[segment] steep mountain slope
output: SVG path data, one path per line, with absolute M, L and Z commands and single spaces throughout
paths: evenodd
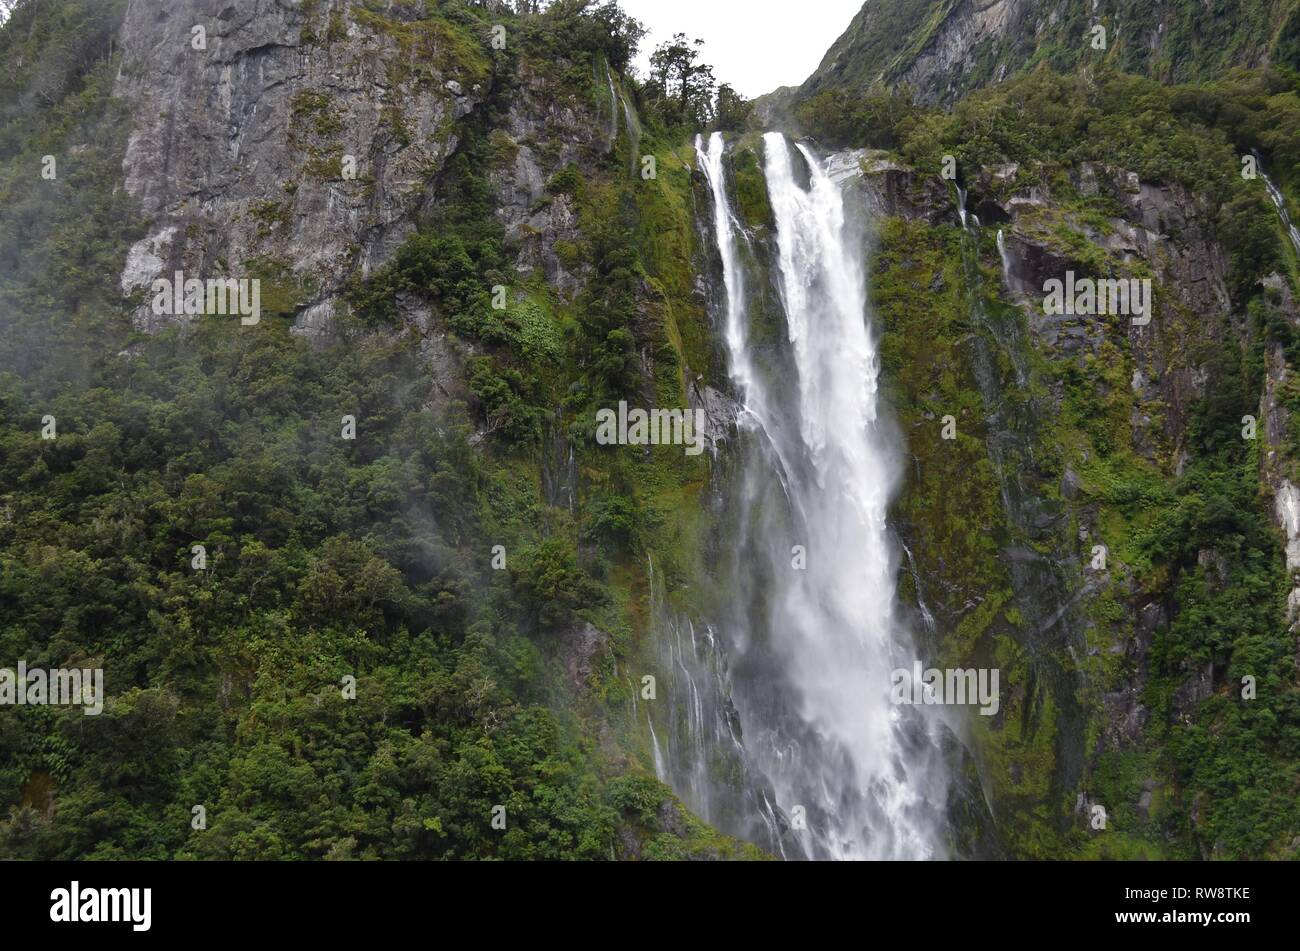
M 1271 64 L 1300 68 L 1300 5 L 1293 0 L 1216 0 L 1212 3 L 1131 0 L 877 0 L 868 1 L 810 78 L 790 96 L 798 102 L 830 88 L 863 92 L 877 86 L 907 86 L 923 103 L 952 102 L 963 94 L 1041 65 L 1059 71 L 1106 66 L 1172 83 L 1210 79 L 1235 66 L 1259 67 Z M 1095 48 L 1093 28 L 1099 25 L 1106 29 L 1104 49 Z

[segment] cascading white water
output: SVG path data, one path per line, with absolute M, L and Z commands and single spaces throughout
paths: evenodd
M 996 238 L 996 243 L 1000 258 L 1002 272 L 1004 284 L 1008 290 L 1014 290 L 1012 265 L 1006 243 L 1005 237 L 1002 229 L 999 229 Z
M 1285 197 L 1280 190 L 1267 175 L 1261 171 L 1266 187 L 1297 254 L 1300 255 L 1300 230 L 1294 225 L 1290 216 Z
M 605 69 L 610 105 L 610 123 L 607 135 L 607 142 L 606 151 L 612 151 L 617 141 L 618 133 L 618 116 L 620 101 L 615 89 L 611 72 L 606 62 Z
M 725 342 L 732 358 L 730 370 L 744 404 L 750 405 L 759 394 L 754 368 L 747 349 L 744 321 L 745 307 L 744 274 L 738 258 L 738 227 L 731 210 L 725 187 L 723 164 L 725 145 L 722 134 L 714 132 L 705 147 L 701 136 L 696 137 L 696 148 L 712 193 L 714 226 L 722 266 L 725 294 Z
M 880 425 L 877 346 L 867 321 L 868 301 L 862 246 L 846 213 L 844 195 L 811 152 L 772 132 L 764 138 L 765 172 L 776 228 L 773 256 L 796 380 L 769 381 L 757 368 L 747 332 L 748 302 L 738 242 L 745 239 L 727 200 L 723 169 L 724 140 L 716 133 L 701 151 L 701 163 L 713 191 L 715 228 L 725 281 L 725 337 L 737 390 L 772 445 L 747 465 L 777 467 L 791 511 L 780 532 L 768 521 L 747 530 L 746 538 L 771 562 L 770 584 L 763 593 L 768 609 L 766 644 L 738 631 L 734 639 L 742 653 L 764 651 L 766 676 L 757 687 L 737 675 L 735 689 L 747 756 L 771 783 L 779 808 L 790 814 L 799 806 L 808 817 L 807 828 L 794 833 L 809 856 L 833 858 L 922 858 L 940 855 L 939 830 L 946 792 L 933 725 L 912 708 L 895 706 L 890 699 L 890 672 L 910 665 L 915 656 L 895 612 L 896 558 L 885 521 L 898 457 Z M 744 479 L 742 511 L 763 509 L 757 501 L 764 471 Z M 796 153 L 808 167 L 809 188 L 800 186 L 795 169 Z M 790 551 L 796 544 L 806 551 L 806 566 L 795 566 Z
M 744 268 L 741 261 L 740 244 L 746 238 L 732 211 L 727 193 L 723 163 L 726 142 L 720 132 L 711 135 L 706 148 L 700 136 L 696 137 L 696 147 L 713 199 L 714 230 L 721 259 L 725 293 L 724 336 L 730 360 L 729 371 L 738 391 L 743 411 L 742 423 L 753 426 L 762 434 L 769 449 L 777 454 L 780 470 L 778 476 L 784 484 L 791 461 L 785 456 L 785 440 L 781 439 L 766 384 L 754 362 L 746 331 L 747 304 Z M 787 496 L 790 488 L 785 484 Z
M 980 228 L 980 221 L 977 215 L 972 212 L 968 212 L 966 207 L 967 199 L 967 191 L 960 186 L 956 186 L 956 190 L 958 195 L 958 212 L 962 230 L 967 231 Z

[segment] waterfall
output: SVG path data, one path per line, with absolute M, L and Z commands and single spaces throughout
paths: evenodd
M 761 435 L 768 450 L 773 453 L 784 493 L 792 505 L 798 503 L 790 497 L 786 474 L 792 466 L 783 452 L 785 441 L 777 431 L 777 422 L 771 409 L 766 383 L 755 364 L 747 338 L 745 320 L 748 312 L 744 271 L 741 259 L 741 243 L 748 244 L 748 238 L 731 209 L 726 187 L 723 163 L 725 144 L 722 133 L 716 132 L 711 135 L 707 147 L 697 135 L 696 146 L 702 169 L 709 184 L 713 201 L 713 221 L 718 251 L 721 259 L 724 289 L 724 339 L 730 359 L 729 370 L 739 395 L 743 414 L 739 423 L 756 429 Z
M 744 405 L 755 396 L 756 385 L 754 370 L 745 344 L 744 309 L 744 277 L 739 263 L 737 233 L 740 229 L 731 211 L 725 188 L 723 161 L 725 145 L 721 133 L 714 132 L 706 146 L 700 136 L 696 136 L 696 148 L 700 157 L 702 169 L 709 183 L 713 202 L 713 218 L 718 251 L 721 258 L 725 294 L 724 339 L 732 359 L 730 370 Z
M 605 69 L 610 105 L 610 124 L 607 136 L 607 152 L 613 150 L 617 141 L 618 131 L 618 116 L 620 101 L 615 89 L 611 72 L 606 62 Z
M 1280 190 L 1263 170 L 1261 165 L 1260 172 L 1270 196 L 1277 210 L 1283 225 L 1286 229 L 1297 255 L 1300 255 L 1300 230 L 1294 225 L 1290 216 L 1285 197 Z
M 704 173 L 709 183 L 713 202 L 714 229 L 721 261 L 725 295 L 724 308 L 724 342 L 731 357 L 730 372 L 739 393 L 741 404 L 760 426 L 766 424 L 766 393 L 751 357 L 746 338 L 746 293 L 744 273 L 740 261 L 740 244 L 743 232 L 732 211 L 726 191 L 723 163 L 725 145 L 722 134 L 716 132 L 711 135 L 707 147 L 697 135 L 696 146 Z
M 878 392 L 879 356 L 869 320 L 863 243 L 842 191 L 811 151 L 771 132 L 764 137 L 765 173 L 776 229 L 770 252 L 784 318 L 792 379 L 773 379 L 773 368 L 749 333 L 751 293 L 743 270 L 749 242 L 726 197 L 723 137 L 715 133 L 698 151 L 713 197 L 713 223 L 723 274 L 722 327 L 732 375 L 754 435 L 735 489 L 739 522 L 735 603 L 724 628 L 735 653 L 732 680 L 747 764 L 771 784 L 773 815 L 806 816 L 806 823 L 790 822 L 790 833 L 804 854 L 821 859 L 938 857 L 947 790 L 937 737 L 939 725 L 916 707 L 895 706 L 890 699 L 891 672 L 916 660 L 907 632 L 895 612 L 896 554 L 885 522 L 899 454 L 881 417 Z M 806 554 L 806 563 L 796 565 L 795 545 Z
M 1008 290 L 1014 291 L 1013 276 L 1012 266 L 1003 231 L 1000 228 L 997 233 L 996 242 L 997 248 L 999 253 L 1004 284 Z
M 963 231 L 968 231 L 972 229 L 976 229 L 980 227 L 980 221 L 977 215 L 967 210 L 967 191 L 959 185 L 956 188 L 958 199 L 958 212 L 961 225 Z
M 600 70 L 603 66 L 605 82 L 609 99 L 610 116 L 606 133 L 605 152 L 612 152 L 617 144 L 618 130 L 618 112 L 620 103 L 608 62 L 601 58 L 594 58 L 592 65 L 592 76 L 593 82 L 598 84 L 601 78 Z M 597 105 L 599 105 L 599 98 L 597 94 Z
M 927 631 L 933 635 L 938 631 L 935 619 L 924 599 L 921 580 L 912 551 L 905 544 L 900 542 L 908 562 L 909 571 L 912 577 L 916 595 L 917 608 L 921 615 Z
M 655 769 L 657 778 L 662 781 L 668 778 L 663 756 L 653 724 L 653 721 L 647 713 L 647 722 L 652 739 Z
M 967 210 L 967 201 L 968 195 L 965 189 L 957 184 L 956 189 L 958 197 L 958 212 L 961 225 L 963 231 L 968 231 L 979 228 L 981 223 L 978 216 L 974 213 Z
M 630 160 L 630 170 L 634 177 L 639 171 L 641 157 L 639 153 L 641 134 L 641 126 L 635 111 L 627 99 L 625 95 L 621 95 L 621 101 L 628 134 L 628 148 Z

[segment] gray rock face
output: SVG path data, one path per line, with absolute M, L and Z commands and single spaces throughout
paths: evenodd
M 1129 747 L 1140 744 L 1144 730 L 1150 718 L 1149 711 L 1141 702 L 1138 690 L 1134 687 L 1127 687 L 1122 690 L 1104 695 L 1103 700 L 1105 719 L 1103 734 L 1099 739 L 1107 747 L 1113 749 Z
M 1020 31 L 1029 32 L 1031 5 L 1023 0 L 985 0 L 962 3 L 945 22 L 925 49 L 903 73 L 904 81 L 925 91 L 926 97 L 932 99 L 946 98 L 956 91 L 959 78 L 971 65 L 976 48 L 982 44 L 994 43 Z
M 1288 480 L 1284 479 L 1278 488 L 1275 503 L 1277 519 L 1285 532 L 1287 541 L 1286 556 L 1288 570 L 1300 569 L 1300 490 Z
M 1285 405 L 1283 395 L 1290 376 L 1283 346 L 1275 340 L 1267 345 L 1265 351 L 1265 379 L 1260 401 L 1258 432 L 1263 441 L 1260 454 L 1260 480 L 1273 494 L 1273 517 L 1284 538 L 1287 570 L 1295 580 L 1287 602 L 1287 618 L 1294 626 L 1300 615 L 1300 491 L 1296 485 L 1300 477 L 1286 457 L 1285 446 L 1289 432 L 1289 413 Z M 1275 273 L 1265 278 L 1264 283 L 1276 298 L 1276 305 L 1292 326 L 1300 325 L 1300 316 L 1287 281 Z
M 566 666 L 569 682 L 575 690 L 586 688 L 593 672 L 599 655 L 607 646 L 610 636 L 588 622 L 575 627 L 568 636 L 566 647 Z
M 1051 199 L 1038 184 L 1027 185 L 999 202 L 1012 222 L 1005 234 L 1008 257 L 1024 292 L 1031 326 L 1039 343 L 1071 355 L 1098 354 L 1106 335 L 1105 317 L 1043 314 L 1041 289 L 1048 278 L 1062 279 L 1068 269 L 1080 277 L 1129 276 L 1148 272 L 1159 291 L 1150 325 L 1125 328 L 1136 362 L 1133 384 L 1143 401 L 1161 405 L 1160 414 L 1137 412 L 1132 420 L 1135 442 L 1150 459 L 1155 455 L 1153 440 L 1157 435 L 1177 445 L 1183 438 L 1191 405 L 1204 393 L 1204 382 L 1190 365 L 1170 365 L 1168 341 L 1190 337 L 1212 340 L 1223 335 L 1234 322 L 1227 286 L 1228 261 L 1225 251 L 1215 238 L 1208 211 L 1179 185 L 1152 186 L 1126 170 L 1085 162 L 1071 171 L 1072 183 L 1084 194 L 1111 198 L 1123 211 L 1123 216 L 1109 219 L 1106 232 L 1081 227 L 1093 244 L 1107 252 L 1112 274 L 1094 274 L 1089 266 L 1066 256 L 1053 241 L 1038 235 L 1039 210 Z M 1009 183 L 1017 177 L 994 170 L 985 177 L 993 189 L 998 181 Z M 1152 416 L 1162 418 L 1163 429 L 1153 427 Z M 1197 315 L 1194 328 L 1187 325 L 1187 314 Z
M 970 83 L 979 50 L 1027 47 L 1032 51 L 1035 33 L 1033 0 L 963 0 L 947 6 L 938 20 L 925 5 L 907 5 L 891 2 L 867 3 L 841 38 L 834 44 L 815 73 L 799 88 L 797 96 L 808 96 L 823 88 L 837 85 L 865 89 L 882 82 L 905 83 L 914 88 L 919 99 L 928 102 L 948 100 Z M 1005 77 L 1015 56 L 1004 53 L 1000 69 L 993 69 L 997 82 Z M 897 43 L 899 37 L 907 37 L 910 42 Z M 981 80 L 989 70 L 987 66 L 979 74 Z
M 873 212 L 884 215 L 896 215 L 913 220 L 925 220 L 932 224 L 952 223 L 957 220 L 957 209 L 947 191 L 937 179 L 927 177 L 919 180 L 913 171 L 888 159 L 869 153 L 861 160 L 862 185 L 867 205 Z
M 601 108 L 626 111 L 626 120 L 619 124 L 616 110 L 608 127 L 601 124 L 611 118 L 571 100 L 559 100 L 549 82 L 525 65 L 511 94 L 509 111 L 503 127 L 493 133 L 496 145 L 513 157 L 493 168 L 491 178 L 497 192 L 496 215 L 505 227 L 507 243 L 513 248 L 516 272 L 526 275 L 539 270 L 560 297 L 571 299 L 586 282 L 591 265 L 566 263 L 560 249 L 580 239 L 575 203 L 570 194 L 548 194 L 545 186 L 552 175 L 572 164 L 584 172 L 594 154 L 610 151 L 620 134 L 635 137 L 637 118 L 623 99 Z M 612 77 L 605 78 L 613 90 Z
M 1124 216 L 1110 219 L 1106 233 L 1084 228 L 1092 243 L 1106 251 L 1116 275 L 1150 272 L 1154 283 L 1174 300 L 1159 300 L 1150 326 L 1128 329 L 1129 343 L 1138 359 L 1133 382 L 1144 403 L 1160 406 L 1161 412 L 1136 412 L 1132 420 L 1135 443 L 1147 458 L 1155 458 L 1158 437 L 1178 443 L 1184 432 L 1190 407 L 1203 392 L 1204 383 L 1190 367 L 1169 367 L 1163 339 L 1190 331 L 1181 324 L 1183 314 L 1201 314 L 1196 335 L 1220 333 L 1231 324 L 1231 305 L 1227 290 L 1228 260 L 1209 227 L 1208 214 L 1180 185 L 1153 187 L 1126 170 L 1085 162 L 1070 172 L 1073 184 L 1083 194 L 1110 197 L 1123 209 Z M 1089 315 L 1043 313 L 1043 283 L 1072 269 L 1079 277 L 1094 276 L 1085 262 L 1075 260 L 1039 231 L 1038 222 L 1054 205 L 1053 195 L 1033 170 L 1013 164 L 980 169 L 968 198 L 985 227 L 1003 221 L 1007 290 L 1025 307 L 1034 343 L 1051 355 L 1076 359 L 1100 354 L 1107 335 L 1107 318 Z M 923 176 L 873 153 L 844 153 L 858 159 L 868 206 L 876 213 L 932 223 L 955 223 L 957 214 L 950 195 L 935 176 Z
M 688 397 L 691 409 L 703 409 L 705 416 L 705 439 L 710 449 L 716 451 L 718 447 L 729 439 L 735 430 L 742 408 L 737 402 L 725 394 L 711 387 L 692 381 L 688 388 Z
M 1188 672 L 1186 680 L 1174 691 L 1172 706 L 1176 715 L 1186 723 L 1190 723 L 1197 705 L 1212 695 L 1214 686 L 1212 665 L 1206 664 Z
M 456 146 L 451 120 L 474 108 L 478 96 L 428 63 L 422 72 L 389 69 L 402 55 L 394 38 L 347 19 L 331 21 L 327 6 L 309 14 L 290 0 L 258 0 L 237 4 L 213 0 L 130 0 L 121 33 L 123 61 L 114 94 L 132 103 L 134 120 L 123 169 L 126 188 L 152 223 L 148 236 L 133 248 L 120 277 L 124 290 L 147 286 L 155 276 L 181 270 L 189 277 L 253 277 L 259 263 L 280 262 L 293 273 L 292 302 L 301 332 L 314 335 L 327 330 L 341 282 L 355 271 L 365 274 L 384 264 L 412 227 L 410 218 L 428 180 Z M 143 306 L 137 320 L 147 330 L 166 323 Z
M 1150 820 L 1150 813 L 1153 800 L 1153 789 L 1144 788 L 1140 794 L 1136 809 L 1137 815 L 1144 821 Z

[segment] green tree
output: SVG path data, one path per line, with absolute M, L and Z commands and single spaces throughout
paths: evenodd
M 715 84 L 713 68 L 700 60 L 704 43 L 702 39 L 689 40 L 685 34 L 677 32 L 672 39 L 659 45 L 651 56 L 651 72 L 648 91 L 662 102 L 665 118 L 672 124 L 701 128 L 707 126 L 711 117 Z
M 718 86 L 715 110 L 715 128 L 721 131 L 744 131 L 749 125 L 753 116 L 753 102 L 742 97 L 730 84 L 724 83 Z

